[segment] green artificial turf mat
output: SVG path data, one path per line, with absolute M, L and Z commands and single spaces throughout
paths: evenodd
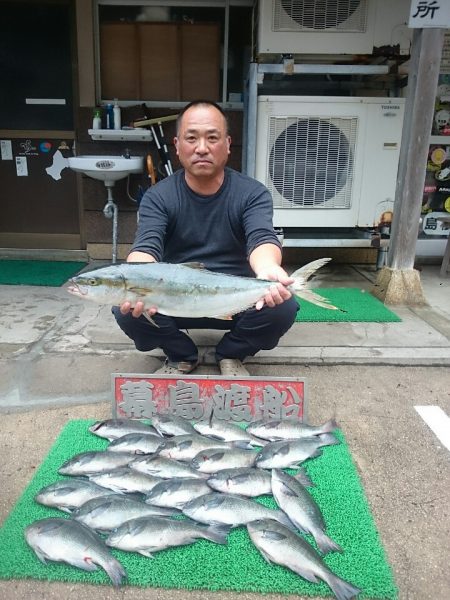
M 84 262 L 64 261 L 19 260 L 0 260 L 0 284 L 13 285 L 22 285 L 49 286 L 58 287 L 65 283 L 69 278 L 79 272 L 88 263 Z
M 330 300 L 330 303 L 341 310 L 332 310 L 320 307 L 298 297 L 300 308 L 297 314 L 296 322 L 400 322 L 401 320 L 397 315 L 386 307 L 383 303 L 368 292 L 357 288 L 317 288 L 313 290 L 319 295 Z
M 261 593 L 282 593 L 309 596 L 334 596 L 327 585 L 310 583 L 283 567 L 268 564 L 253 545 L 244 526 L 230 532 L 228 546 L 221 546 L 205 540 L 197 541 L 194 545 L 170 549 L 156 553 L 154 559 L 113 549 L 112 553 L 124 566 L 128 575 L 127 585 L 167 588 L 246 591 Z M 324 448 L 322 456 L 306 461 L 305 466 L 316 487 L 309 488 L 324 513 L 328 534 L 343 547 L 344 553 L 329 553 L 324 560 L 335 573 L 364 590 L 358 598 L 397 599 L 396 586 L 347 445 L 342 434 L 337 432 L 341 444 Z M 75 454 L 83 451 L 104 449 L 108 442 L 91 434 L 87 427 L 94 421 L 77 420 L 68 422 L 35 475 L 0 530 L 0 547 L 9 551 L 0 553 L 0 579 L 29 578 L 75 582 L 112 584 L 102 569 L 91 573 L 60 563 L 42 564 L 24 540 L 23 529 L 37 519 L 53 516 L 69 516 L 59 511 L 37 504 L 33 498 L 42 487 L 62 478 L 56 473 L 60 465 Z M 275 508 L 273 498 L 267 497 L 260 501 Z

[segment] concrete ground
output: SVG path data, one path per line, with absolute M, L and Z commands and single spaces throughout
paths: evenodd
M 448 564 L 450 544 L 449 493 L 450 485 L 449 452 L 414 410 L 417 405 L 437 405 L 450 416 L 450 278 L 439 278 L 439 267 L 424 267 L 420 274 L 429 306 L 419 309 L 401 307 L 393 308 L 402 319 L 402 323 L 297 323 L 283 339 L 277 349 L 261 353 L 247 364 L 252 375 L 305 377 L 307 384 L 310 423 L 321 423 L 334 415 L 346 436 L 403 600 L 448 600 L 450 587 Z M 160 364 L 160 353 L 138 354 L 116 326 L 109 312 L 72 297 L 62 288 L 0 286 L 3 309 L 0 318 L 0 407 L 2 423 L 0 431 L 1 468 L 0 523 L 4 520 L 67 421 L 74 418 L 108 418 L 111 414 L 111 372 L 150 373 Z M 0 583 L 0 598 L 7 600 L 52 598 L 160 600 L 256 600 L 259 595 L 124 588 L 118 591 L 105 587 L 18 580 Z M 313 286 L 350 286 L 370 290 L 375 274 L 370 268 L 340 266 L 326 269 L 313 281 Z M 195 332 L 203 360 L 198 374 L 218 372 L 211 360 L 217 332 Z M 279 600 L 282 596 L 268 595 L 266 600 Z

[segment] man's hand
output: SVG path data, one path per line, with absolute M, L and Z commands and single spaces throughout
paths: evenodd
M 134 306 L 128 300 L 120 305 L 120 312 L 125 315 L 131 311 L 133 317 L 138 318 L 143 314 L 145 310 L 144 303 L 138 300 Z M 129 254 L 127 258 L 127 262 L 138 262 L 147 263 L 156 262 L 155 258 L 151 255 L 147 253 L 139 251 L 134 251 Z M 146 312 L 150 317 L 154 315 L 157 311 L 157 307 L 151 307 L 146 310 Z
M 291 292 L 286 287 L 293 283 L 294 279 L 290 277 L 282 267 L 278 265 L 273 265 L 262 270 L 257 273 L 257 279 L 265 279 L 276 282 L 270 288 L 267 294 L 256 303 L 255 307 L 258 311 L 265 305 L 272 307 L 282 303 L 287 300 L 292 296 Z

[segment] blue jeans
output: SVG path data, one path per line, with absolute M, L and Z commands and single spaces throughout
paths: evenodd
M 293 324 L 299 307 L 295 299 L 292 298 L 272 308 L 266 306 L 259 310 L 252 308 L 235 315 L 231 321 L 211 318 L 186 318 L 166 316 L 158 313 L 152 317 L 158 327 L 153 326 L 144 315 L 136 319 L 130 312 L 123 316 L 117 306 L 113 307 L 112 311 L 120 327 L 129 338 L 133 340 L 137 350 L 145 352 L 160 347 L 171 362 L 177 363 L 181 361 L 196 362 L 198 358 L 198 348 L 192 339 L 182 330 L 207 329 L 228 330 L 217 345 L 215 354 L 217 362 L 224 358 L 236 358 L 242 360 L 247 356 L 253 356 L 261 349 L 267 350 L 276 347 L 280 339 Z

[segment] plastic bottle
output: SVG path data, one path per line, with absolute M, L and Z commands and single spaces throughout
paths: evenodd
M 116 97 L 114 100 L 113 114 L 114 120 L 114 129 L 119 130 L 121 129 L 121 110 L 119 105 L 118 104 L 118 100 Z
M 106 105 L 106 125 L 107 129 L 114 129 L 114 121 L 113 104 L 110 104 L 110 103 Z
M 101 114 L 100 109 L 96 108 L 98 109 L 94 109 L 93 114 L 93 119 L 92 128 L 95 129 L 101 129 Z

